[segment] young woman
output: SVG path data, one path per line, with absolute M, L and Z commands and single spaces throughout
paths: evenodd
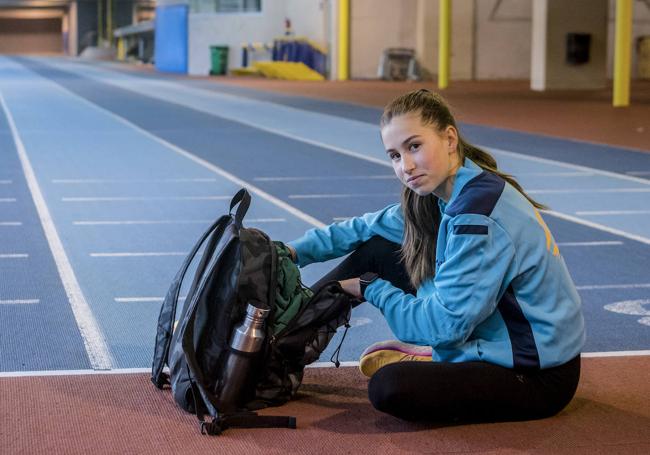
M 418 90 L 399 97 L 386 106 L 380 123 L 383 143 L 397 177 L 404 185 L 400 204 L 320 229 L 312 229 L 291 244 L 296 262 L 301 266 L 353 253 L 315 286 L 336 278 L 347 291 L 366 300 L 382 312 L 397 340 L 371 345 L 362 356 L 359 368 L 369 377 L 369 399 L 378 410 L 406 419 L 490 421 L 533 419 L 554 415 L 566 406 L 576 391 L 580 370 L 580 351 L 584 342 L 584 326 L 579 297 L 554 240 L 537 209 L 543 207 L 526 195 L 513 178 L 499 171 L 492 155 L 464 141 L 444 99 L 428 90 Z

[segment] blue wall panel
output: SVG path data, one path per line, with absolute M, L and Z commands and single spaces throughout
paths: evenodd
M 156 11 L 155 40 L 155 66 L 158 71 L 178 73 L 187 73 L 188 69 L 188 5 L 172 5 L 168 6 L 157 6 Z

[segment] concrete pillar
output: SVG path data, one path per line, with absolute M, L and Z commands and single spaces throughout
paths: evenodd
M 329 80 L 338 80 L 339 70 L 339 50 L 340 52 L 339 43 L 340 38 L 339 33 L 339 16 L 340 4 L 339 0 L 328 0 L 328 21 L 329 25 L 328 32 L 328 50 L 329 48 L 328 58 Z
M 78 20 L 77 3 L 78 2 L 74 1 L 70 3 L 67 13 L 68 27 L 68 39 L 66 53 L 71 56 L 76 56 L 78 53 Z
M 531 53 L 531 89 L 541 91 L 549 89 L 591 89 L 604 88 L 607 83 L 606 77 L 607 65 L 607 20 L 608 0 L 572 0 L 568 2 L 564 0 L 533 0 L 532 40 Z M 581 63 L 572 63 L 567 60 L 567 37 L 568 33 L 590 34 L 589 60 Z

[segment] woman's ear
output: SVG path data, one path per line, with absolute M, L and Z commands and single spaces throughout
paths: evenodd
M 459 141 L 458 132 L 456 128 L 450 125 L 448 125 L 445 130 L 445 139 L 447 143 L 448 149 L 450 152 L 454 152 L 458 149 L 458 145 Z

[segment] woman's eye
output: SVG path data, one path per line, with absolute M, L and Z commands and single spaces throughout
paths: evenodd
M 411 143 L 409 146 L 409 150 L 412 151 L 417 151 L 419 149 L 420 145 L 419 143 Z
M 399 159 L 400 158 L 400 154 L 398 153 L 392 152 L 394 153 L 390 153 L 389 156 L 392 161 L 395 161 Z

